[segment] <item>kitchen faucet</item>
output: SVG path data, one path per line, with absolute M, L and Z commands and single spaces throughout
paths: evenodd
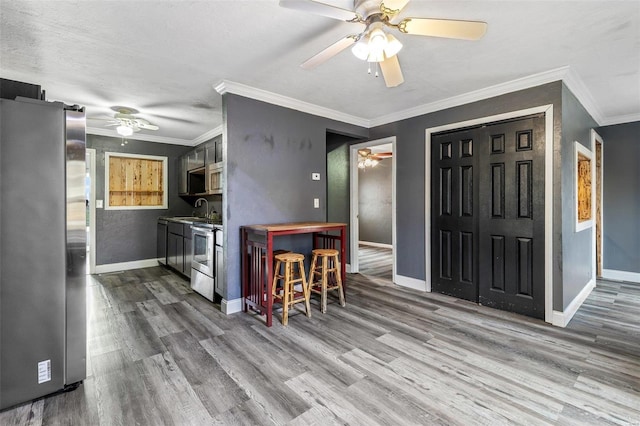
M 208 200 L 207 200 L 204 198 L 198 198 L 195 202 L 195 207 L 200 207 L 203 200 L 206 204 L 205 217 L 208 218 L 209 218 L 209 213 Z

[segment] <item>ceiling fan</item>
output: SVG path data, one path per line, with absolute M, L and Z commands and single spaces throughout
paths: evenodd
M 117 126 L 116 130 L 122 137 L 131 136 L 134 132 L 138 132 L 143 129 L 146 130 L 159 130 L 158 126 L 152 124 L 146 120 L 135 116 L 139 111 L 133 108 L 120 106 L 114 106 L 110 108 L 115 112 L 114 116 L 106 126 Z
M 382 160 L 393 156 L 392 152 L 379 152 L 373 153 L 371 149 L 367 148 L 358 150 L 358 166 L 360 169 L 364 169 L 367 167 L 374 167 Z
M 351 46 L 355 56 L 362 60 L 379 64 L 387 87 L 394 87 L 402 84 L 404 80 L 397 55 L 402 45 L 396 37 L 386 31 L 390 28 L 406 34 L 469 40 L 479 40 L 487 30 L 486 22 L 474 21 L 422 18 L 411 17 L 397 20 L 397 17 L 410 0 L 354 0 L 354 10 L 344 9 L 312 0 L 280 0 L 280 6 L 365 26 L 363 30 L 346 36 L 301 64 L 302 69 L 312 69 Z

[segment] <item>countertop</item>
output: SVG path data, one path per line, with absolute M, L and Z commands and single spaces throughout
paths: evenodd
M 207 219 L 203 217 L 183 216 L 179 216 L 171 217 L 162 216 L 158 219 L 164 220 L 192 225 L 214 229 L 223 229 L 222 223 L 218 221 L 214 221 Z

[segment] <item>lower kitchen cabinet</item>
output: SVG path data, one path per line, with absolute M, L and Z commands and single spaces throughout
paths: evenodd
M 184 275 L 190 278 L 191 276 L 192 249 L 192 240 L 191 225 L 184 225 L 184 236 L 183 251 L 184 255 L 183 257 L 184 261 L 183 270 Z
M 169 222 L 168 225 L 167 248 L 167 265 L 184 274 L 185 273 L 184 266 L 184 257 L 185 253 L 184 246 L 184 225 L 181 223 Z
M 184 273 L 184 237 L 181 235 L 179 235 L 169 232 L 167 242 L 167 265 L 175 269 L 179 272 Z

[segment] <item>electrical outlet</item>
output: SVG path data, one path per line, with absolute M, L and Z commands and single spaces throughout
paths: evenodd
M 321 180 L 320 179 L 320 173 L 312 173 L 312 180 L 317 181 Z
M 314 208 L 319 208 L 320 204 L 319 206 L 319 198 L 314 198 Z

